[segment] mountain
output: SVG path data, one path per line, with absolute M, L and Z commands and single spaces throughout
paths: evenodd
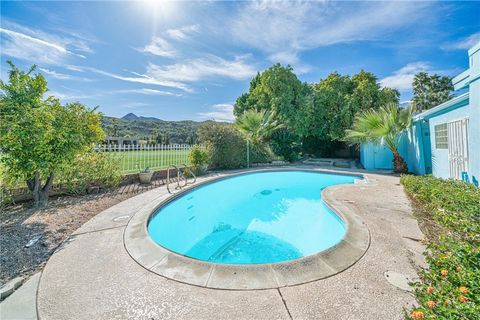
M 148 117 L 138 116 L 133 113 L 129 113 L 120 118 L 105 116 L 102 117 L 102 127 L 108 136 L 135 137 L 144 140 L 148 140 L 153 143 L 189 144 L 197 143 L 197 130 L 202 124 L 212 122 L 211 120 L 200 122 L 188 120 L 180 121 L 167 121 L 152 117 Z
M 154 121 L 163 121 L 159 119 L 154 117 L 148 117 L 138 116 L 133 113 L 129 113 L 125 115 L 120 119 L 131 121 L 136 120 Z

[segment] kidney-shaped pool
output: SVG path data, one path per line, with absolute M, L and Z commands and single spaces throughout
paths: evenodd
M 176 253 L 204 261 L 226 264 L 257 264 L 283 262 L 311 255 L 331 247 L 340 242 L 345 234 L 346 228 L 344 221 L 331 210 L 321 199 L 321 190 L 332 185 L 353 183 L 358 177 L 353 176 L 305 171 L 268 171 L 240 175 L 218 180 L 193 189 L 159 208 L 151 217 L 148 224 L 148 233 L 156 243 Z

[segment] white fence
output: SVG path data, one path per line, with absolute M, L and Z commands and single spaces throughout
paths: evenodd
M 97 145 L 95 149 L 99 152 L 103 152 L 107 153 L 114 158 L 118 160 L 123 173 L 133 173 L 141 171 L 148 167 L 153 170 L 157 170 L 166 168 L 170 165 L 178 165 L 183 164 L 190 165 L 188 157 L 192 146 L 183 144 L 163 145 L 148 145 L 144 144 L 138 145 L 118 145 L 112 144 L 110 145 Z

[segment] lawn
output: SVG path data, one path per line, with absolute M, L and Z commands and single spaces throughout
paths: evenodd
M 118 159 L 123 174 L 124 173 L 133 173 L 138 172 L 148 167 L 155 170 L 165 168 L 171 165 L 188 164 L 188 159 L 189 149 L 179 149 L 177 150 L 144 150 L 118 151 L 108 152 L 114 159 Z

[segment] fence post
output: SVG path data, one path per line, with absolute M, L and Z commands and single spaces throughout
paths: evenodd
M 250 166 L 250 165 L 249 161 L 250 163 L 249 157 L 250 159 L 249 155 L 250 157 L 249 152 L 249 147 L 250 149 L 249 144 L 249 140 L 247 140 L 247 168 L 251 167 Z

